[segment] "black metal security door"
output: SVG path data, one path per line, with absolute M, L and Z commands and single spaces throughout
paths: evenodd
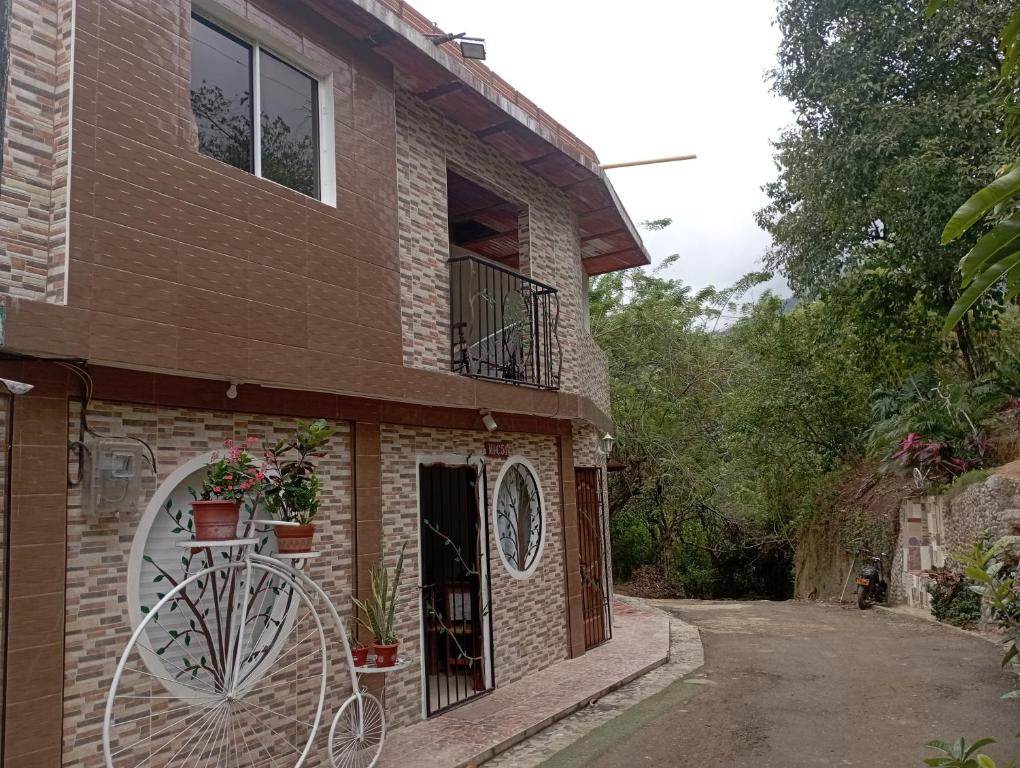
M 601 471 L 596 468 L 575 468 L 575 482 L 577 499 L 582 597 L 582 609 L 584 624 L 585 648 L 589 649 L 611 638 L 611 627 L 603 509 L 602 478 Z
M 478 482 L 485 482 L 473 466 L 420 465 L 419 473 L 422 598 L 425 635 L 425 678 L 427 715 L 433 715 L 487 690 L 492 680 L 491 634 L 487 609 L 489 599 L 487 579 L 488 541 L 486 516 L 478 513 Z

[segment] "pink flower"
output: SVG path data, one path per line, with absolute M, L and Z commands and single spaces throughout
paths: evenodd
M 227 474 L 223 476 L 225 480 L 231 480 L 233 479 L 233 475 L 231 474 Z
M 246 440 L 247 445 L 251 446 L 255 445 L 258 441 L 256 437 L 252 436 L 248 436 Z
M 214 486 L 212 490 L 213 490 L 213 492 L 218 494 L 222 492 L 222 487 L 220 486 Z

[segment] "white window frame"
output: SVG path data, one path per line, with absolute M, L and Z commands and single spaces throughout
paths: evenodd
M 318 128 L 319 196 L 311 198 L 335 208 L 337 204 L 337 191 L 333 83 L 333 72 L 320 62 L 315 62 L 299 52 L 295 52 L 289 44 L 228 9 L 214 0 L 202 0 L 192 3 L 192 13 L 227 31 L 252 46 L 252 86 L 254 175 L 268 183 L 279 184 L 261 175 L 261 116 L 260 53 L 262 49 L 311 78 L 317 83 Z
M 548 534 L 548 515 L 540 475 L 534 465 L 524 456 L 515 454 L 511 456 L 504 462 L 497 475 L 492 499 L 491 512 L 492 529 L 496 544 L 496 550 L 508 574 L 515 580 L 524 580 L 530 578 L 537 570 L 541 563 Z M 508 561 L 500 543 L 498 516 L 498 505 L 504 479 L 510 468 L 518 464 L 523 466 L 530 471 L 534 479 L 539 498 L 539 512 L 541 519 L 541 532 L 539 544 L 534 559 L 527 569 L 522 570 L 515 567 Z

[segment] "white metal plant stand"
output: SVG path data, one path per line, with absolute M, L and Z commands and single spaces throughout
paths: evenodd
M 266 556 L 253 551 L 260 539 L 247 537 L 229 541 L 177 541 L 187 575 L 192 558 L 202 554 L 206 566 L 180 580 L 160 568 L 155 580 L 169 587 L 145 613 L 121 655 L 107 699 L 103 725 L 103 749 L 107 768 L 254 768 L 301 765 L 326 749 L 335 768 L 372 768 L 379 758 L 385 737 L 385 717 L 381 701 L 360 687 L 359 674 L 395 671 L 410 665 L 405 656 L 393 668 L 355 667 L 343 620 L 325 591 L 301 569 L 316 553 Z M 330 681 L 329 654 L 341 644 L 353 693 L 334 715 L 325 746 L 317 741 Z

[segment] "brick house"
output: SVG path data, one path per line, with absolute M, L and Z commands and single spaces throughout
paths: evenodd
M 337 432 L 320 466 L 324 488 L 313 574 L 349 615 L 348 594 L 367 595 L 370 568 L 409 545 L 398 620 L 403 649 L 415 662 L 390 676 L 385 691 L 389 727 L 412 724 L 604 641 L 609 627 L 601 437 L 611 430 L 606 364 L 586 325 L 587 276 L 649 263 L 642 244 L 591 149 L 479 62 L 470 59 L 400 0 L 10 0 L 0 207 L 0 377 L 33 385 L 31 392 L 0 397 L 4 494 L 2 515 L 2 761 L 5 766 L 100 766 L 103 711 L 117 658 L 156 588 L 147 565 L 177 551 L 169 511 L 228 438 L 278 439 L 300 418 L 327 418 Z M 524 486 L 529 508 L 510 521 L 499 506 Z M 328 712 L 349 694 L 342 679 L 329 687 Z

